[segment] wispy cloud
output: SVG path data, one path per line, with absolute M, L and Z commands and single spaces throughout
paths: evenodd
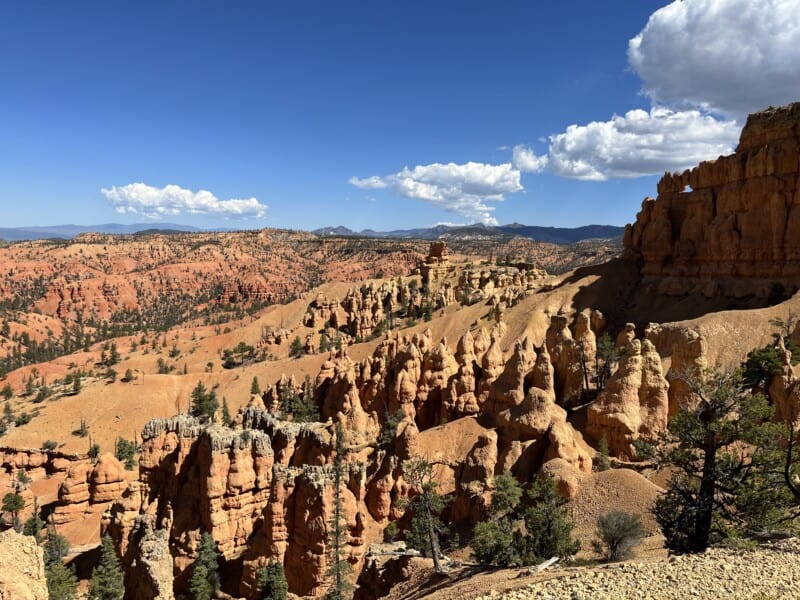
M 397 173 L 385 176 L 373 176 L 365 178 L 350 177 L 349 183 L 361 189 L 388 189 L 398 196 L 426 201 L 463 217 L 488 224 L 497 224 L 497 220 L 491 214 L 495 208 L 486 203 L 502 201 L 506 195 L 523 189 L 520 183 L 520 171 L 509 163 L 496 165 L 474 162 L 469 162 L 462 164 L 449 163 L 445 164 L 437 163 L 416 166 L 412 170 L 407 167 Z
M 161 189 L 141 183 L 132 183 L 127 185 L 101 189 L 101 192 L 119 213 L 139 214 L 152 219 L 159 219 L 169 216 L 175 216 L 185 213 L 196 215 L 212 215 L 227 218 L 263 218 L 266 214 L 268 206 L 261 203 L 255 198 L 243 199 L 219 199 L 212 193 L 206 190 L 193 191 L 176 185 L 167 185 Z

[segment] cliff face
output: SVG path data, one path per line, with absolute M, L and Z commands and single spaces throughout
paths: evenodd
M 675 295 L 690 293 L 736 296 L 755 294 L 766 296 L 777 282 L 790 291 L 797 289 L 796 279 L 800 274 L 800 102 L 788 106 L 750 115 L 734 154 L 703 163 L 681 174 L 665 174 L 658 184 L 658 198 L 645 198 L 635 223 L 627 226 L 624 239 L 625 255 L 629 260 L 641 261 L 643 278 L 656 284 L 660 293 Z

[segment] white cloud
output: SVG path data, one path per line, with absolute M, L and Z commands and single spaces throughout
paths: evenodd
M 548 155 L 537 156 L 532 149 L 523 145 L 516 145 L 513 149 L 513 155 L 512 162 L 516 168 L 523 172 L 532 172 L 537 173 L 542 171 L 547 166 L 548 160 Z
M 497 225 L 497 220 L 490 215 L 495 208 L 486 204 L 487 201 L 503 201 L 505 194 L 517 192 L 523 189 L 520 183 L 520 171 L 509 163 L 495 165 L 473 162 L 462 164 L 450 163 L 446 164 L 436 163 L 418 166 L 411 169 L 406 167 L 398 173 L 381 177 L 375 176 L 362 179 L 351 177 L 349 183 L 362 189 L 376 189 L 387 188 L 398 196 L 426 201 L 461 216 L 488 224 Z
M 592 122 L 584 126 L 570 125 L 565 132 L 550 137 L 550 169 L 560 176 L 589 180 L 605 180 L 609 178 L 629 178 L 685 169 L 698 163 L 730 152 L 738 137 L 740 127 L 733 121 L 719 121 L 696 110 L 678 111 L 656 107 L 649 111 L 633 110 L 604 122 Z
M 631 66 L 643 81 L 643 91 L 654 103 L 698 107 L 732 116 L 740 120 L 748 113 L 760 110 L 770 105 L 780 105 L 800 100 L 800 0 L 685 0 L 674 2 L 654 12 L 643 30 L 629 42 L 628 59 Z
M 195 192 L 176 185 L 167 185 L 161 189 L 141 183 L 134 183 L 119 187 L 104 188 L 100 191 L 114 207 L 117 212 L 139 214 L 154 219 L 186 213 L 198 215 L 212 215 L 237 218 L 263 218 L 266 214 L 267 206 L 258 202 L 257 198 L 220 200 L 209 191 L 201 190 Z

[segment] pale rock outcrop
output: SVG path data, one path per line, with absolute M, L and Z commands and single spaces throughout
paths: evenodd
M 13 530 L 0 532 L 0 600 L 47 600 L 49 596 L 45 577 L 43 551 L 37 544 L 33 537 L 22 535 Z
M 633 340 L 623 349 L 617 370 L 587 412 L 586 432 L 597 440 L 605 438 L 612 454 L 628 458 L 635 457 L 635 452 L 632 443 L 639 438 L 654 443 L 660 433 L 666 429 L 669 402 L 668 393 L 669 385 L 662 373 L 660 357 L 649 340 Z
M 551 321 L 546 333 L 546 345 L 554 367 L 556 396 L 560 404 L 564 406 L 569 406 L 577 402 L 581 397 L 585 384 L 585 375 L 582 367 L 581 356 L 581 343 L 574 339 L 568 325 L 568 317 L 560 314 L 551 317 Z

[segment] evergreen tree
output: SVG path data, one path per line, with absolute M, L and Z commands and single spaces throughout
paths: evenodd
M 218 552 L 216 548 L 216 544 L 209 533 L 205 532 L 202 534 L 198 552 L 198 556 L 194 564 L 189 588 L 194 600 L 211 600 L 219 589 L 220 582 L 219 579 Z
M 259 569 L 257 576 L 257 584 L 260 595 L 260 600 L 287 600 L 288 592 L 288 587 L 283 566 L 280 562 L 271 559 L 266 566 Z
M 528 506 L 524 513 L 524 523 L 528 534 L 525 538 L 524 551 L 530 564 L 556 556 L 563 559 L 575 554 L 580 549 L 580 542 L 572 538 L 573 524 L 570 520 L 565 508 L 566 500 L 558 494 L 555 483 L 550 476 L 533 481 L 527 494 Z
M 506 472 L 495 477 L 495 489 L 487 520 L 477 523 L 474 529 L 472 544 L 474 557 L 481 563 L 502 566 L 521 566 L 524 561 L 515 544 L 514 534 L 521 522 L 521 516 L 519 510 L 522 497 L 522 489 L 511 473 Z
M 403 462 L 403 470 L 404 478 L 417 490 L 417 495 L 409 502 L 409 506 L 413 511 L 413 517 L 410 531 L 406 534 L 406 541 L 410 546 L 419 550 L 426 556 L 433 559 L 435 572 L 440 573 L 444 572 L 440 560 L 440 551 L 439 536 L 443 529 L 442 524 L 438 517 L 444 506 L 444 502 L 438 492 L 438 485 L 433 478 L 433 464 L 421 457 L 415 457 Z
M 110 537 L 104 536 L 102 540 L 101 556 L 99 565 L 95 568 L 89 581 L 88 600 L 122 600 L 124 593 L 124 585 L 122 569 L 112 541 Z
M 261 390 L 259 382 L 257 376 L 254 376 L 251 383 L 250 394 L 253 395 L 261 395 Z
M 785 453 L 780 447 L 781 425 L 770 421 L 774 411 L 762 394 L 750 394 L 739 370 L 725 372 L 707 372 L 700 378 L 686 378 L 698 400 L 696 406 L 683 408 L 670 420 L 665 438 L 659 446 L 659 459 L 662 464 L 672 466 L 674 470 L 663 495 L 657 499 L 653 512 L 666 539 L 666 545 L 673 552 L 701 552 L 716 541 L 750 531 L 769 529 L 785 520 L 786 511 L 793 499 L 783 480 Z
M 227 401 L 225 397 L 223 397 L 222 410 L 222 421 L 225 426 L 230 427 L 233 425 L 233 421 Z
M 214 390 L 207 390 L 202 381 L 198 381 L 197 385 L 193 389 L 191 393 L 191 411 L 192 415 L 197 417 L 204 416 L 210 419 L 219 407 L 219 403 Z
M 350 565 L 344 555 L 346 544 L 347 528 L 343 512 L 342 487 L 345 483 L 344 479 L 346 467 L 344 461 L 345 450 L 344 439 L 344 429 L 338 422 L 334 430 L 335 446 L 335 452 L 333 468 L 334 480 L 333 490 L 334 494 L 334 510 L 329 524 L 328 537 L 328 560 L 330 565 L 328 572 L 331 587 L 324 599 L 329 600 L 344 600 L 352 596 L 352 586 L 348 579 L 350 572 Z
M 520 485 L 509 472 L 495 477 L 495 490 L 488 520 L 477 524 L 473 536 L 473 553 L 480 563 L 502 566 L 520 566 L 534 564 L 555 556 L 564 558 L 577 552 L 579 545 L 571 536 L 573 526 L 563 506 L 565 500 L 558 495 L 553 481 L 549 477 L 534 481 L 525 496 Z
M 23 496 L 16 492 L 10 492 L 3 497 L 2 504 L 2 510 L 5 512 L 11 512 L 13 517 L 13 527 L 19 531 L 20 526 L 19 513 L 24 507 L 25 503 Z
M 298 357 L 302 356 L 305 352 L 305 348 L 302 341 L 299 336 L 296 336 L 291 343 L 290 347 L 289 356 L 292 357 Z
M 75 600 L 77 595 L 78 581 L 73 568 L 68 568 L 62 563 L 69 551 L 69 545 L 65 537 L 56 533 L 55 528 L 51 526 L 48 531 L 47 539 L 43 547 L 44 553 L 45 573 L 48 591 L 50 600 Z
M 44 528 L 44 522 L 41 517 L 38 503 L 38 499 L 34 497 L 33 513 L 30 518 L 27 519 L 24 524 L 22 534 L 34 537 L 38 541 L 40 533 Z

